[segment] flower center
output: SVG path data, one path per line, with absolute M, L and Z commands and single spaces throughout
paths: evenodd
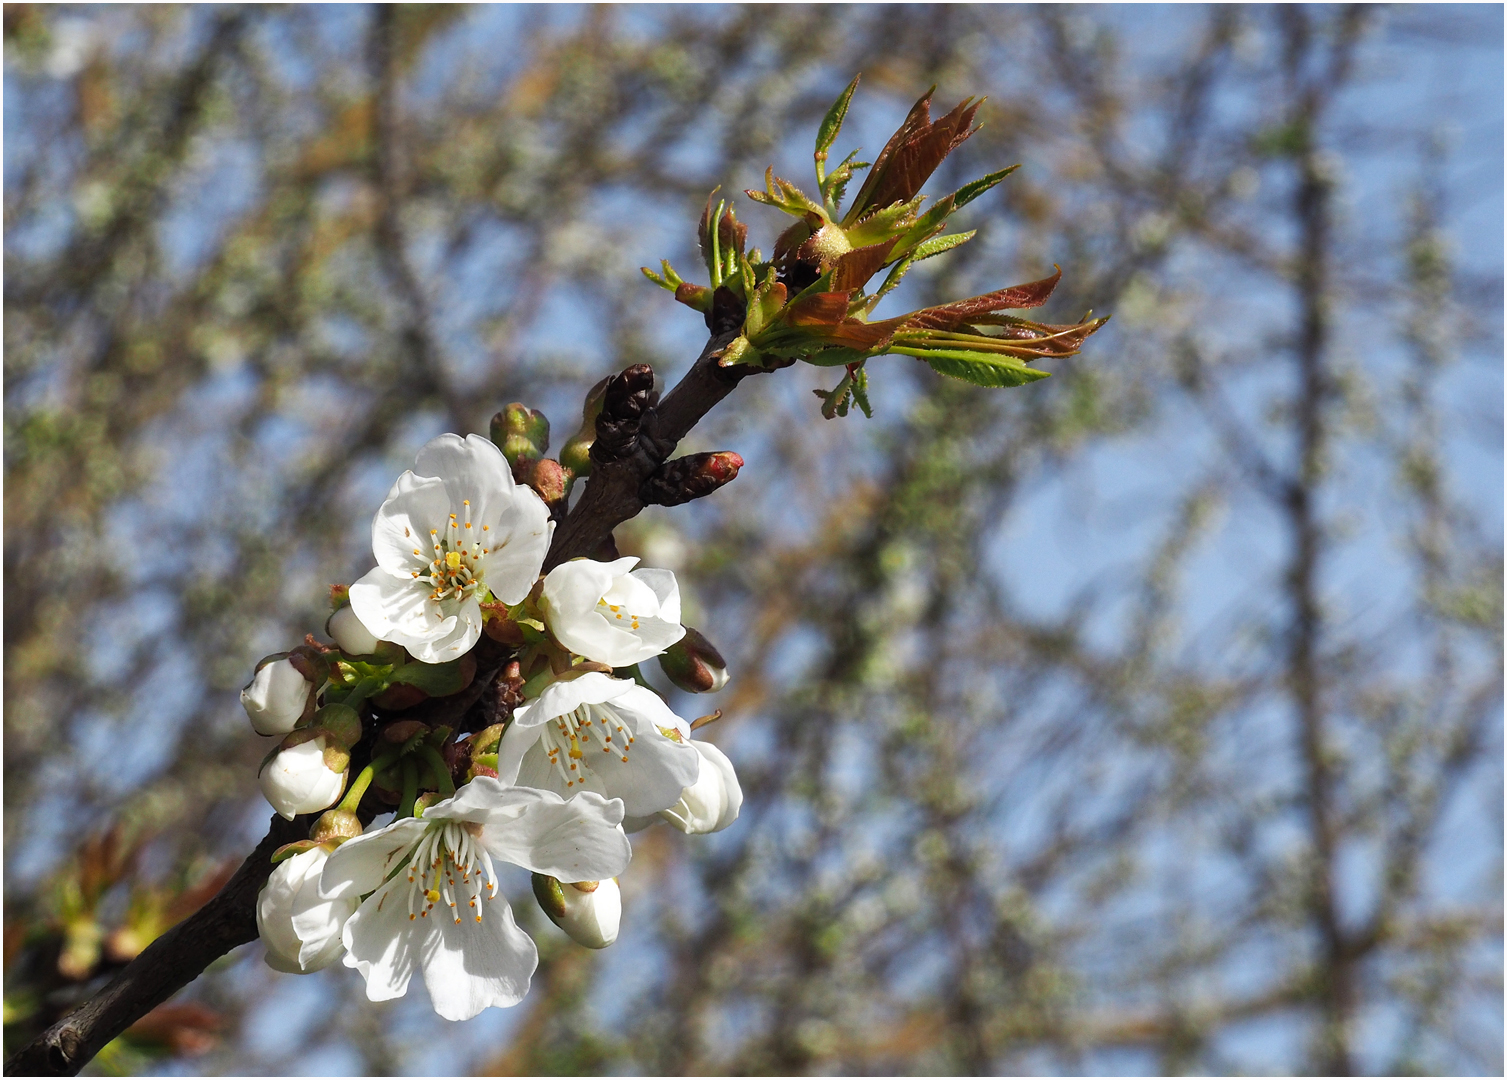
M 639 627 L 639 616 L 630 612 L 621 604 L 610 604 L 605 597 L 597 602 L 597 610 L 606 617 L 618 623 L 625 622 L 629 624 L 629 629 L 636 631 Z
M 619 754 L 622 762 L 628 763 L 629 749 L 635 738 L 625 729 L 620 716 L 608 705 L 581 705 L 571 713 L 555 717 L 544 725 L 541 741 L 549 761 L 565 780 L 567 789 L 579 782 L 584 784 L 584 773 L 591 770 L 591 752 L 596 751 Z
M 483 590 L 484 569 L 482 559 L 491 549 L 482 545 L 490 526 L 482 525 L 479 535 L 474 529 L 470 517 L 470 500 L 464 500 L 463 508 L 464 521 L 452 512 L 443 535 L 438 529 L 430 529 L 432 556 L 426 572 L 414 571 L 412 577 L 431 585 L 433 590 L 429 598 L 436 602 L 452 597 L 461 601 Z M 423 558 L 423 552 L 414 548 L 414 554 Z
M 479 902 L 497 897 L 498 884 L 491 858 L 465 823 L 447 823 L 427 832 L 410 856 L 407 879 L 411 886 L 409 893 L 409 919 L 426 918 L 434 906 L 444 902 L 458 926 L 462 921 L 461 900 L 478 923 L 482 921 L 482 906 Z

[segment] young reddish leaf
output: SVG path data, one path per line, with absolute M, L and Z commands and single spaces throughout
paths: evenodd
M 1038 307 L 1045 303 L 1060 279 L 1062 273 L 1060 267 L 1050 277 L 971 298 L 918 311 L 907 319 L 907 328 L 949 330 L 968 324 L 977 317 L 1008 309 L 1018 309 Z
M 784 316 L 785 324 L 792 326 L 824 326 L 835 327 L 847 317 L 849 292 L 823 292 L 801 297 L 787 307 Z
M 885 241 L 845 253 L 836 259 L 833 270 L 832 285 L 834 290 L 851 292 L 862 288 L 873 275 L 886 263 L 890 244 Z
M 929 107 L 935 86 L 919 100 L 876 160 L 863 186 L 844 220 L 844 225 L 856 221 L 866 210 L 911 200 L 945 157 L 974 132 L 970 125 L 982 101 L 966 99 L 936 123 L 930 122 Z

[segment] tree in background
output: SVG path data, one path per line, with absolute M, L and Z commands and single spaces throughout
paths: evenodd
M 931 183 L 941 193 L 1003 161 L 1024 163 L 1008 183 L 958 214 L 985 236 L 906 277 L 897 311 L 1072 267 L 1046 318 L 1115 311 L 1091 358 L 1060 362 L 1027 394 L 984 395 L 916 369 L 874 388 L 875 419 L 811 422 L 821 372 L 748 387 L 697 431 L 707 446 L 736 444 L 750 463 L 737 495 L 639 518 L 619 545 L 681 575 L 691 620 L 721 645 L 734 672 L 713 737 L 737 754 L 747 800 L 740 826 L 698 851 L 647 834 L 635 851 L 654 887 L 626 888 L 623 939 L 606 953 L 582 955 L 535 917 L 542 962 L 529 1002 L 488 1025 L 434 1029 L 421 1000 L 372 1011 L 337 970 L 314 1002 L 242 952 L 110 1049 L 102 1065 L 130 1072 L 149 1054 L 191 1054 L 206 1071 L 436 1071 L 1499 1071 L 1500 1017 L 1500 266 L 1456 263 L 1450 245 L 1479 189 L 1499 198 L 1499 81 L 1404 112 L 1386 82 L 1437 64 L 1442 73 L 1500 67 L 1500 14 L 1216 9 L 1138 16 L 1067 9 L 365 10 L 126 9 L 80 14 L 13 4 L 5 14 L 12 113 L 6 169 L 6 983 L 8 1051 L 67 1009 L 216 888 L 215 872 L 261 836 L 253 746 L 234 700 L 249 662 L 322 619 L 310 598 L 364 570 L 367 515 L 398 464 L 437 431 L 472 431 L 512 396 L 564 417 L 601 375 L 644 361 L 671 383 L 696 353 L 698 322 L 630 271 L 685 241 L 680 225 L 711 187 L 753 188 L 766 160 L 793 176 L 811 126 L 854 70 L 901 115 L 918 83 L 952 99 L 983 90 L 982 127 Z M 1432 131 L 1444 113 L 1461 118 L 1463 174 Z M 888 131 L 877 121 L 839 143 L 877 149 Z M 749 205 L 740 215 L 763 232 L 778 215 Z

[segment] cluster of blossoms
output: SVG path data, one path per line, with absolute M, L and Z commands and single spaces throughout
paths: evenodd
M 591 392 L 580 431 L 550 460 L 547 420 L 518 404 L 497 415 L 488 439 L 445 435 L 428 444 L 392 489 L 373 522 L 375 570 L 332 596 L 331 647 L 314 642 L 263 661 L 242 699 L 259 733 L 285 736 L 262 768 L 262 790 L 283 817 L 324 811 L 305 839 L 285 846 L 258 905 L 259 926 L 273 967 L 305 973 L 342 959 L 362 973 L 373 1001 L 402 995 L 418 966 L 439 1014 L 456 1020 L 519 1001 L 538 957 L 498 890 L 498 860 L 531 870 L 535 897 L 553 921 L 584 946 L 604 947 L 617 937 L 621 900 L 615 879 L 632 856 L 627 834 L 661 819 L 690 834 L 718 831 L 736 819 L 743 798 L 732 764 L 645 683 L 637 666 L 654 656 L 677 687 L 700 692 L 720 689 L 727 672 L 714 647 L 682 623 L 675 576 L 625 559 L 568 561 L 541 576 L 558 518 L 568 539 L 576 519 L 566 513 L 572 481 L 597 465 L 614 469 L 605 500 L 669 506 L 704 495 L 734 477 L 743 460 L 729 451 L 664 460 L 686 431 L 656 415 L 653 370 L 636 364 Z M 826 114 L 816 135 L 814 195 L 767 171 L 765 189 L 747 195 L 792 217 L 766 260 L 726 202 L 708 203 L 697 233 L 708 285 L 683 280 L 666 261 L 650 278 L 703 316 L 713 337 L 708 354 L 719 395 L 740 378 L 802 362 L 845 371 L 833 391 L 818 391 L 825 417 L 869 412 L 867 362 L 888 353 L 911 356 L 946 376 L 989 387 L 1019 386 L 1047 376 L 1033 362 L 1073 356 L 1105 319 L 1047 325 L 1010 313 L 1044 306 L 1062 274 L 881 320 L 870 316 L 913 265 L 967 243 L 975 231 L 947 233 L 952 215 L 1000 183 L 1015 167 L 994 171 L 925 206 L 921 188 L 945 158 L 972 135 L 980 102 L 969 99 L 933 120 L 929 90 L 872 162 L 828 160 L 857 85 L 856 77 Z M 389 824 L 362 829 L 377 805 L 396 808 Z M 431 697 L 451 703 L 436 715 L 421 707 Z M 865 168 L 869 171 L 851 201 L 846 188 Z
M 702 636 L 681 624 L 679 588 L 669 571 L 637 567 L 635 558 L 568 561 L 540 577 L 555 525 L 545 500 L 514 477 L 529 455 L 505 454 L 493 437 L 443 435 L 426 445 L 391 490 L 372 524 L 376 568 L 347 589 L 332 589 L 331 646 L 314 641 L 262 661 L 241 700 L 258 733 L 283 737 L 260 770 L 262 791 L 283 818 L 321 812 L 306 840 L 283 846 L 258 901 L 257 920 L 270 966 L 302 974 L 342 961 L 362 973 L 371 1001 L 400 997 L 419 968 L 438 1014 L 454 1021 L 522 1000 L 537 963 L 537 950 L 500 892 L 497 865 L 508 862 L 532 872 L 534 895 L 551 920 L 581 945 L 601 949 L 616 940 L 621 914 L 617 881 L 632 857 L 627 834 L 662 820 L 687 833 L 714 833 L 735 821 L 743 798 L 732 764 L 644 682 L 637 665 L 657 656 L 668 678 L 687 691 L 719 690 L 727 677 L 722 659 Z M 466 700 L 467 692 L 471 731 L 459 731 L 424 714 L 426 699 Z M 388 808 L 396 815 L 379 826 L 362 823 Z M 483 684 L 477 670 L 502 657 Z M 352 758 L 369 757 L 352 779 Z

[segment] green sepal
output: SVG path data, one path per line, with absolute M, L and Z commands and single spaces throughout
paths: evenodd
M 845 374 L 835 388 L 831 392 L 814 391 L 817 395 L 824 398 L 821 410 L 823 417 L 830 420 L 837 416 L 846 416 L 852 393 L 853 380 L 850 374 Z
M 896 243 L 890 254 L 890 258 L 898 258 L 911 251 L 943 229 L 947 218 L 954 211 L 953 197 L 949 195 L 940 200 L 924 214 L 918 217 L 907 231 Z
M 555 878 L 534 872 L 531 876 L 532 890 L 541 908 L 553 922 L 565 917 L 566 911 L 565 900 L 560 882 Z
M 461 659 L 441 664 L 431 664 L 415 661 L 403 665 L 392 672 L 389 681 L 414 686 L 433 697 L 441 697 L 456 693 L 463 688 L 463 677 L 461 671 Z
M 838 167 L 829 173 L 822 187 L 822 192 L 834 219 L 837 215 L 847 187 L 855 171 L 870 167 L 870 163 L 853 160 L 859 151 L 855 150 L 848 155 Z
M 319 842 L 311 839 L 307 839 L 283 845 L 275 850 L 270 860 L 271 864 L 275 865 L 319 846 Z

